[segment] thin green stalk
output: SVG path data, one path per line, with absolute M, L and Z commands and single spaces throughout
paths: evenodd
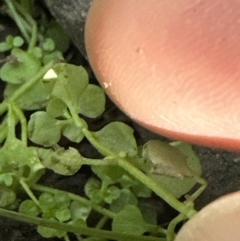
M 0 115 L 1 115 L 5 112 L 7 111 L 8 105 L 6 102 L 2 102 L 0 105 Z
M 37 40 L 38 31 L 37 26 L 35 23 L 32 27 L 32 33 L 28 48 L 28 51 L 30 51 L 36 46 Z
M 195 199 L 204 191 L 207 186 L 207 181 L 204 179 L 196 175 L 197 176 L 194 176 L 195 181 L 200 184 L 202 185 L 187 199 L 187 203 L 188 201 L 190 202 L 194 202 Z
M 101 238 L 117 240 L 126 241 L 166 241 L 166 239 L 164 238 L 153 237 L 147 236 L 142 236 L 122 233 L 104 230 L 97 229 L 88 227 L 65 223 L 61 223 L 57 221 L 35 217 L 30 216 L 20 213 L 11 211 L 1 208 L 0 209 L 0 216 L 1 216 L 24 222 L 31 224 L 39 225 L 47 227 L 74 233 L 76 234 L 85 235 L 92 237 L 101 237 Z
M 139 179 L 142 183 L 152 190 L 159 196 L 163 199 L 171 206 L 177 210 L 181 213 L 185 214 L 188 218 L 190 218 L 198 212 L 195 209 L 188 207 L 184 204 L 176 199 L 171 193 L 154 180 L 149 177 L 130 163 L 128 162 L 126 158 L 120 158 L 114 153 L 104 146 L 103 146 L 97 142 L 90 131 L 83 127 L 82 131 L 84 135 L 93 146 L 102 154 L 108 157 L 113 157 L 115 161 L 117 158 L 118 162 L 115 164 L 117 164 L 123 168 L 132 175 Z M 79 117 L 77 117 L 79 116 L 75 117 L 74 121 L 78 121 Z M 71 114 L 74 114 L 74 111 L 72 111 Z
M 24 26 L 25 26 L 26 30 L 30 33 L 31 33 L 31 37 L 29 43 L 28 50 L 30 50 L 34 47 L 36 46 L 37 41 L 38 37 L 38 33 L 37 24 L 35 20 L 32 17 L 29 11 L 27 11 L 23 6 L 22 8 L 22 4 L 20 4 L 17 2 L 15 2 L 15 6 L 17 11 L 25 18 L 23 21 L 27 21 Z
M 93 146 L 103 155 L 107 157 L 117 157 L 117 155 L 113 152 L 112 152 L 107 148 L 106 147 L 101 145 L 98 141 L 96 141 L 91 132 L 85 128 L 83 128 L 82 131 L 84 135 L 91 144 Z
M 82 158 L 81 163 L 82 161 L 82 165 L 98 166 L 104 166 L 113 165 L 117 165 L 117 162 L 115 160 L 111 159 L 96 159 Z
M 175 231 L 176 225 L 185 219 L 185 215 L 181 214 L 178 215 L 178 216 L 171 220 L 170 224 L 168 225 L 167 234 L 167 241 L 174 241 L 175 237 Z
M 164 200 L 171 206 L 188 217 L 189 218 L 190 218 L 198 212 L 194 209 L 195 208 L 190 207 L 179 201 L 166 189 L 154 180 L 145 174 L 129 162 L 128 162 L 126 158 L 117 158 L 115 159 L 105 159 L 101 161 L 101 160 L 95 161 L 97 160 L 91 160 L 87 159 L 85 163 L 86 164 L 101 165 L 99 164 L 108 165 L 118 165 L 124 169 L 133 176 L 137 178 L 138 180 L 144 184 Z
M 70 239 L 68 235 L 67 234 L 64 236 L 64 240 L 66 241 L 70 241 Z
M 102 229 L 108 220 L 110 218 L 106 216 L 103 216 L 99 221 L 95 227 L 97 229 Z
M 28 42 L 30 41 L 30 37 L 26 30 L 26 29 L 22 21 L 13 4 L 11 0 L 5 0 L 6 3 L 9 9 L 10 13 L 10 14 L 20 30 L 23 36 L 26 40 Z
M 15 1 L 14 4 L 16 9 L 19 13 L 20 14 L 24 17 L 30 26 L 32 26 L 36 24 L 35 20 L 32 17 L 30 12 L 25 9 L 22 5 Z
M 70 113 L 75 124 L 75 125 L 81 129 L 84 129 L 85 125 L 85 124 L 82 119 L 78 116 L 75 106 L 74 107 L 71 103 L 67 103 Z
M 157 235 L 155 234 L 159 235 L 166 236 L 167 232 L 167 231 L 166 229 L 161 227 L 162 226 L 147 223 L 147 228 L 148 232 L 150 232 L 152 234 Z
M 141 182 L 144 184 L 164 200 L 171 206 L 178 211 L 183 214 L 187 216 L 186 217 L 190 218 L 196 214 L 197 212 L 195 209 L 188 206 L 184 204 L 178 200 L 166 189 L 154 180 L 149 177 L 130 163 L 125 159 L 119 157 L 118 161 L 118 165 L 127 171 Z
M 104 208 L 99 205 L 94 203 L 87 199 L 75 194 L 68 192 L 52 188 L 44 186 L 37 184 L 35 184 L 31 186 L 32 189 L 38 191 L 42 192 L 46 192 L 54 194 L 59 194 L 66 195 L 72 199 L 73 200 L 74 200 L 91 207 L 98 212 L 110 218 L 114 218 L 115 214 L 115 213 L 109 210 Z
M 84 127 L 84 124 L 80 117 L 78 115 L 76 109 L 73 105 L 68 104 L 68 105 L 70 112 L 71 115 L 73 119 L 75 124 L 82 130 L 82 132 L 84 135 L 88 140 L 102 155 L 107 156 L 116 156 L 116 154 L 112 152 L 107 148 L 104 146 L 103 146 L 98 142 L 95 139 L 90 131 Z
M 16 114 L 18 117 L 20 121 L 21 125 L 21 139 L 26 146 L 27 144 L 27 139 L 28 141 L 27 132 L 27 122 L 26 118 L 21 109 L 20 109 L 15 105 L 13 105 L 13 109 Z
M 0 126 L 0 143 L 1 143 L 7 138 L 8 130 L 7 122 L 7 118 L 6 116 Z
M 8 109 L 7 124 L 8 131 L 7 136 L 7 140 L 9 141 L 13 139 L 15 139 L 16 136 L 15 129 L 16 122 L 15 117 L 13 113 L 12 106 L 11 104 L 8 104 Z
M 40 204 L 39 203 L 39 202 L 35 196 L 32 192 L 28 185 L 26 183 L 23 179 L 20 179 L 19 181 L 21 185 L 30 198 L 35 202 L 37 206 L 39 206 L 41 208 Z

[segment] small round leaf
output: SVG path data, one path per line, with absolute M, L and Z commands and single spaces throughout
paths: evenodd
M 99 131 L 95 132 L 93 132 L 93 136 L 95 137 L 98 142 L 107 147 L 112 151 L 116 153 L 120 153 L 121 152 L 126 153 L 130 156 L 133 156 L 137 154 L 137 146 L 136 141 L 133 134 L 133 129 L 127 125 L 123 123 L 119 122 L 113 122 L 107 125 Z

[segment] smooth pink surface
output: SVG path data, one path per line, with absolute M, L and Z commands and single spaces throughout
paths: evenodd
M 229 195 L 224 196 L 208 205 L 204 208 L 189 221 L 185 224 L 176 237 L 175 241 L 239 241 L 240 239 L 240 192 L 237 192 Z
M 240 0 L 219 0 L 215 1 L 203 0 L 170 0 L 166 1 L 154 0 L 95 0 L 90 10 L 86 25 L 86 45 L 90 63 L 99 81 L 108 94 L 117 105 L 133 119 L 151 130 L 168 137 L 203 145 L 233 150 L 240 150 Z

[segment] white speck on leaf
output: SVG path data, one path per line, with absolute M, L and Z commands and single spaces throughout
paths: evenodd
M 54 70 L 52 69 L 51 69 L 48 71 L 47 72 L 44 76 L 43 79 L 46 80 L 52 79 L 56 79 L 58 76 Z

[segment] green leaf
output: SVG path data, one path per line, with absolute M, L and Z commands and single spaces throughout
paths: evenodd
M 71 203 L 71 199 L 70 198 L 67 194 L 58 193 L 54 195 L 55 205 L 56 208 L 61 208 L 65 207 L 65 208 L 69 207 L 70 203 Z
M 100 203 L 100 202 L 104 201 L 109 204 L 110 204 L 116 199 L 120 196 L 120 190 L 119 188 L 115 186 L 111 186 L 101 185 L 101 182 L 98 180 L 94 178 L 90 178 L 85 185 L 84 189 L 86 194 L 90 199 L 96 203 Z
M 140 211 L 136 206 L 130 205 L 126 205 L 123 210 L 116 214 L 117 215 L 113 218 L 112 229 L 113 231 L 123 233 L 130 234 L 141 235 L 148 231 L 146 222 L 144 220 L 142 215 Z
M 40 205 L 42 210 L 44 211 L 53 209 L 55 206 L 55 201 L 54 196 L 53 194 L 44 192 L 44 193 L 41 194 L 39 198 L 39 203 Z
M 151 196 L 152 191 L 142 183 L 136 178 L 131 177 L 125 174 L 126 175 L 123 175 L 119 181 L 122 187 L 124 188 L 131 189 L 132 191 L 136 196 L 146 198 Z
M 20 49 L 16 48 L 14 48 L 11 52 L 12 59 L 11 63 L 10 61 L 4 64 L 0 70 L 0 78 L 5 81 L 9 83 L 17 84 L 21 84 L 29 80 L 40 70 L 41 66 L 41 64 L 39 60 L 34 56 L 30 53 L 28 53 Z
M 45 107 L 49 98 L 49 94 L 44 87 L 43 88 L 42 82 L 39 82 L 33 86 L 26 92 L 16 100 L 18 107 L 24 110 L 37 110 L 42 108 Z M 4 94 L 4 98 L 8 98 L 9 97 L 18 89 L 23 85 L 21 84 L 11 84 L 9 82 L 5 89 Z
M 7 187 L 3 186 L 5 185 L 0 185 L 0 208 L 3 208 L 8 206 L 12 204 L 16 200 L 16 196 L 15 192 L 11 189 Z
M 12 45 L 14 37 L 11 35 L 7 35 L 7 38 L 6 36 L 5 42 L 11 44 Z
M 61 121 L 55 120 L 52 116 L 47 113 L 43 111 L 38 111 L 31 115 L 30 119 L 28 123 L 28 131 L 30 140 L 37 144 L 44 146 L 51 146 L 57 144 L 60 139 L 61 135 L 61 131 L 62 125 Z
M 13 46 L 17 48 L 21 47 L 24 43 L 24 39 L 20 36 L 17 36 L 13 38 Z
M 53 98 L 50 98 L 49 102 L 48 102 L 46 110 L 48 114 L 56 118 L 57 117 L 63 116 L 65 111 L 67 110 L 67 106 L 66 105 L 62 100 L 55 98 L 51 97 Z
M 88 76 L 86 70 L 81 66 L 77 66 L 69 64 L 61 63 L 55 65 L 53 69 L 49 70 L 49 72 L 45 75 L 44 80 L 45 84 L 50 87 L 47 88 L 52 92 L 52 96 L 56 97 L 56 98 L 60 99 L 68 105 L 75 106 L 77 105 L 77 101 L 80 96 L 87 87 L 88 83 Z M 54 75 L 53 78 L 48 78 L 48 73 L 55 73 L 55 77 Z
M 190 169 L 186 161 L 187 157 L 183 152 L 167 143 L 157 140 L 149 140 L 143 147 L 143 157 L 147 159 L 152 165 L 151 170 L 152 173 L 162 175 L 173 177 L 181 177 L 179 178 L 188 177 L 193 177 L 194 175 L 193 171 Z
M 169 190 L 176 198 L 178 198 L 187 193 L 196 183 L 195 179 L 190 177 L 186 178 L 171 177 L 163 176 L 151 173 L 146 174 L 148 175 L 158 182 L 165 188 Z M 170 144 L 177 148 L 184 153 L 187 157 L 186 162 L 187 160 L 187 164 L 191 170 L 195 173 L 200 176 L 201 174 L 201 164 L 199 159 L 192 149 L 191 145 L 184 143 L 178 142 L 174 142 Z
M 54 39 L 49 38 L 45 38 L 47 39 L 44 39 L 44 41 L 42 45 L 43 50 L 45 51 L 49 51 L 49 52 L 54 50 L 55 48 L 55 44 L 53 40 Z
M 63 59 L 62 53 L 59 51 L 55 51 L 53 52 L 48 54 L 44 54 L 42 59 L 43 65 L 47 65 L 49 62 Z
M 100 193 L 101 186 L 101 182 L 95 178 L 89 178 L 84 187 L 84 190 L 86 194 L 93 202 L 98 203 L 102 202 L 103 198 L 101 191 Z
M 19 212 L 30 216 L 38 216 L 41 212 L 40 208 L 38 207 L 34 201 L 30 200 L 26 200 L 21 203 L 19 208 Z
M 103 198 L 106 203 L 110 204 L 120 196 L 120 189 L 118 187 L 114 186 L 109 186 L 111 187 L 105 187 L 101 189 L 101 191 Z
M 13 183 L 13 174 L 11 173 L 7 173 L 5 174 L 0 174 L 0 184 L 2 184 L 2 183 L 6 185 L 8 187 L 10 187 Z
M 158 225 L 158 216 L 160 207 L 157 204 L 153 205 L 152 201 L 148 200 L 149 201 L 144 201 L 144 200 L 139 202 L 138 206 L 142 214 L 145 221 L 150 224 L 157 225 Z M 161 200 L 159 200 L 159 204 L 161 205 Z
M 38 232 L 42 237 L 47 238 L 51 238 L 55 237 L 62 238 L 66 235 L 66 232 L 61 230 L 57 230 L 55 229 L 42 226 L 38 226 L 37 229 Z
M 70 38 L 65 33 L 60 26 L 55 20 L 53 20 L 49 22 L 46 34 L 46 36 L 54 40 L 56 50 L 58 50 L 63 53 L 69 48 L 70 42 Z
M 112 202 L 110 206 L 110 210 L 115 211 L 113 212 L 118 212 L 122 210 L 126 205 L 135 205 L 135 207 L 138 203 L 138 200 L 136 196 L 128 189 L 122 189 L 119 197 Z
M 0 52 L 4 52 L 12 49 L 13 45 L 13 37 L 12 35 L 8 35 L 5 40 L 5 41 L 0 43 Z
M 58 209 L 55 214 L 56 218 L 61 222 L 63 222 L 67 221 L 71 218 L 71 214 L 69 209 L 65 207 L 62 207 Z
M 151 197 L 152 191 L 151 189 L 150 189 L 142 183 L 140 181 L 136 180 L 135 184 L 132 186 L 132 190 L 134 194 L 138 197 L 146 198 Z
M 43 55 L 43 52 L 41 48 L 39 47 L 35 47 L 31 48 L 28 52 L 30 53 L 38 59 L 41 59 Z
M 63 125 L 62 132 L 63 136 L 64 136 L 69 139 L 69 140 L 73 142 L 78 143 L 84 138 L 84 134 L 82 133 L 82 129 L 77 126 L 73 123 L 69 124 L 68 124 L 64 126 Z
M 82 158 L 83 158 L 80 154 L 77 149 L 69 147 L 69 149 L 65 150 L 63 148 L 59 148 L 54 151 L 54 150 L 49 149 L 37 148 L 37 151 L 42 164 L 43 165 L 48 168 L 53 170 L 56 173 L 63 175 L 72 175 L 76 173 L 81 167 L 82 163 Z
M 111 122 L 111 123 L 107 125 L 99 131 L 95 132 L 92 132 L 93 135 L 98 142 L 103 145 L 110 149 L 112 151 L 116 153 L 118 153 L 122 152 L 127 154 L 130 156 L 136 155 L 137 153 L 137 146 L 136 141 L 133 134 L 133 129 L 127 125 L 123 123 L 119 122 Z
M 33 179 L 37 181 L 36 177 L 38 172 L 44 169 L 44 167 L 40 162 L 38 158 L 38 156 L 34 149 L 27 147 L 24 143 L 19 140 L 15 139 L 9 141 L 7 141 L 2 149 L 0 149 L 0 161 L 2 168 L 2 172 L 6 172 L 13 173 L 17 175 L 21 178 L 25 178 L 33 183 L 30 184 L 34 184 Z
M 90 84 L 89 84 L 78 100 L 78 113 L 80 113 L 90 118 L 95 118 L 102 114 L 104 112 L 105 108 L 105 100 L 106 102 L 105 95 L 103 89 L 98 86 Z
M 76 219 L 75 219 L 69 222 L 68 223 L 72 225 L 80 227 L 80 226 L 84 227 L 88 227 L 87 226 L 86 222 L 82 219 L 78 219 L 80 218 Z
M 92 166 L 91 168 L 94 173 L 100 178 L 103 183 L 104 186 L 107 186 L 116 183 L 121 180 L 124 174 L 126 174 L 126 172 L 123 168 L 116 166 L 105 165 L 103 166 L 97 165 L 99 166 Z
M 71 219 L 73 220 L 77 219 L 81 219 L 85 221 L 86 221 L 91 211 L 91 207 L 88 205 L 86 205 L 82 203 L 75 201 L 73 201 L 70 206 Z
M 8 51 L 12 48 L 12 44 L 11 46 L 10 44 L 5 42 L 1 42 L 0 45 L 0 52 L 4 52 Z

